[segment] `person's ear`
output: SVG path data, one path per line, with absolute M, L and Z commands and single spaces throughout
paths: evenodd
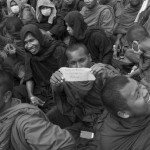
M 4 102 L 7 103 L 9 102 L 12 96 L 12 92 L 11 91 L 7 91 L 4 95 L 3 99 L 4 97 Z
M 130 117 L 130 113 L 127 111 L 118 111 L 117 114 L 119 117 L 126 119 Z
M 90 62 L 92 62 L 92 59 L 90 54 L 88 55 Z

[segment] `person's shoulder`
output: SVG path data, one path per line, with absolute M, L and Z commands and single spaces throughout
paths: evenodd
M 16 129 L 22 130 L 28 123 L 29 125 L 31 121 L 35 122 L 34 121 L 36 117 L 36 120 L 41 119 L 47 120 L 47 118 L 45 114 L 37 107 L 29 104 L 19 104 L 18 107 L 20 110 L 18 114 L 15 119 L 15 121 L 13 125 L 13 127 L 18 128 Z M 34 120 L 32 119 L 33 117 L 34 119 Z

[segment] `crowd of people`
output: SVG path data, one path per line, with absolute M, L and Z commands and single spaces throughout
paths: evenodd
M 149 0 L 0 0 L 0 150 L 150 150 L 150 136 L 149 132 L 150 124 L 150 38 L 150 4 Z M 69 69 L 78 68 L 88 68 L 95 79 L 94 80 L 70 82 L 65 80 L 64 76 L 60 69 L 65 66 Z

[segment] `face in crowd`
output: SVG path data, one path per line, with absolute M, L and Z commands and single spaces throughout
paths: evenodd
M 52 8 L 46 6 L 42 6 L 40 7 L 41 13 L 42 15 L 47 17 L 51 15 L 52 9 Z
M 24 40 L 25 48 L 25 49 L 31 53 L 31 54 L 35 55 L 39 53 L 40 49 L 40 44 L 38 40 L 31 34 L 33 33 L 27 33 L 27 34 Z
M 136 117 L 149 115 L 150 113 L 150 98 L 147 88 L 143 85 L 139 83 L 133 79 L 128 78 L 129 82 L 129 83 L 126 84 L 125 87 L 124 87 L 120 90 L 120 94 L 126 99 L 126 101 L 128 108 L 127 110 L 122 111 L 122 113 L 119 113 L 119 117 L 120 116 L 123 118 Z M 120 115 L 120 114 L 124 114 L 125 115 Z
M 18 14 L 20 10 L 20 9 L 16 2 L 14 1 L 13 0 L 10 4 L 11 11 L 15 14 Z
M 82 48 L 78 48 L 78 50 L 70 52 L 71 51 L 67 52 L 68 63 L 70 68 L 87 68 L 91 67 L 91 58 L 90 54 L 86 53 L 87 52 L 83 49 L 85 48 L 80 47 Z
M 69 26 L 67 22 L 66 21 L 67 30 L 69 34 L 69 35 L 73 36 L 74 31 L 73 31 L 72 27 Z
M 91 9 L 95 7 L 97 4 L 97 0 L 84 0 L 84 2 L 87 8 Z

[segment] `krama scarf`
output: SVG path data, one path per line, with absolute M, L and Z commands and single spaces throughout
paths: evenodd
M 54 72 L 59 69 L 58 61 L 57 63 L 56 60 L 53 55 L 55 51 L 57 46 L 60 46 L 60 51 L 63 51 L 65 54 L 65 44 L 59 41 L 50 41 L 45 40 L 42 34 L 36 25 L 31 24 L 27 24 L 29 25 L 26 25 L 22 28 L 21 35 L 22 42 L 24 43 L 25 36 L 30 32 L 39 42 L 41 47 L 41 49 L 39 53 L 35 55 L 33 55 L 29 52 L 26 51 L 25 65 L 26 69 L 25 81 L 27 81 L 33 78 L 36 84 L 42 86 L 49 85 L 49 79 L 53 72 Z M 62 67 L 64 62 L 62 60 Z

